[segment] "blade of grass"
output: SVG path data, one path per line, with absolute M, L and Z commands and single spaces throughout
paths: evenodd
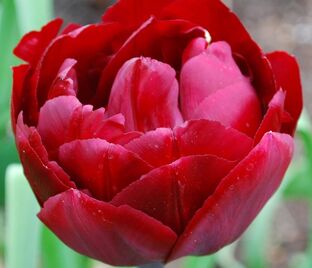
M 216 256 L 214 255 L 209 255 L 211 256 L 199 257 L 188 257 L 185 259 L 183 267 L 186 268 L 214 268 L 216 264 Z
M 22 167 L 16 164 L 13 164 L 8 167 L 6 174 L 6 230 L 5 237 L 6 235 L 5 252 L 5 268 L 12 268 L 31 267 L 35 268 L 38 267 L 39 244 L 40 234 L 39 222 L 36 217 L 39 207 L 25 177 L 24 178 Z

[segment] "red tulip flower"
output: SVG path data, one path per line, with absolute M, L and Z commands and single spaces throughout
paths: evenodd
M 11 115 L 17 146 L 25 174 L 42 208 L 38 216 L 63 242 L 80 253 L 113 265 L 138 265 L 155 262 L 165 263 L 183 256 L 211 254 L 237 239 L 245 230 L 279 186 L 292 157 L 293 149 L 293 136 L 302 107 L 302 96 L 298 65 L 293 57 L 284 52 L 265 54 L 252 39 L 236 16 L 218 0 L 120 0 L 104 14 L 101 23 L 84 26 L 73 24 L 61 29 L 61 20 L 57 19 L 49 23 L 39 31 L 30 32 L 24 36 L 13 52 L 27 64 L 15 67 Z

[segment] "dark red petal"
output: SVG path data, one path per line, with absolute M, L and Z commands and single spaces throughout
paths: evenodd
M 124 146 L 128 150 L 133 152 L 137 154 L 148 163 L 154 167 L 158 167 L 172 162 L 178 157 L 175 145 L 175 138 L 171 129 L 167 128 L 159 128 L 154 131 L 148 132 L 138 138 L 133 140 Z
M 21 161 L 23 166 L 25 175 L 27 178 L 38 200 L 41 205 L 50 197 L 61 192 L 65 191 L 71 187 L 75 188 L 75 184 L 69 180 L 68 175 L 60 168 L 56 162 L 49 162 L 47 153 L 42 143 L 39 135 L 35 128 L 28 128 L 23 122 L 22 113 L 20 113 L 16 128 L 16 142 Z
M 190 59 L 201 54 L 201 53 L 206 51 L 208 44 L 207 40 L 206 39 L 202 37 L 199 37 L 192 40 L 185 49 L 182 56 L 182 64 L 184 64 Z
M 18 57 L 34 66 L 38 61 L 40 57 L 51 42 L 57 35 L 59 31 L 62 24 L 62 19 L 55 19 L 43 27 L 42 27 L 41 31 L 33 31 L 25 35 L 24 35 L 22 39 L 14 50 L 14 54 Z
M 88 140 L 78 140 L 62 145 L 59 149 L 59 162 L 71 176 L 80 188 L 87 189 L 98 199 L 107 201 L 112 199 L 113 196 L 134 181 L 139 179 L 144 174 L 150 171 L 151 167 L 132 152 L 128 151 L 121 146 L 109 143 L 103 140 L 97 139 L 90 139 Z
M 56 77 L 53 82 L 51 87 L 48 93 L 48 99 L 51 99 L 59 96 L 66 95 L 68 95 L 77 96 L 78 86 L 76 74 L 74 67 L 76 65 L 77 61 L 73 59 L 66 59 L 61 66 L 59 71 Z
M 133 183 L 115 196 L 111 203 L 117 206 L 126 204 L 144 212 L 158 220 L 169 226 L 178 233 L 182 232 L 186 224 L 193 215 L 197 209 L 199 209 L 208 196 L 212 193 L 219 182 L 233 167 L 235 163 L 212 156 L 191 156 L 182 158 L 169 165 L 153 170 L 139 180 Z
M 278 87 L 280 87 L 286 92 L 285 109 L 291 115 L 293 120 L 288 123 L 283 125 L 282 131 L 293 135 L 303 106 L 302 91 L 300 75 L 299 67 L 296 59 L 285 52 L 279 51 L 267 55 L 268 58 L 272 66 L 273 70 L 277 83 Z
M 99 73 L 98 68 L 102 71 L 103 66 L 98 66 L 97 58 L 108 58 L 113 52 L 113 48 L 116 44 L 115 43 L 120 37 L 122 30 L 119 25 L 111 24 L 104 25 L 90 25 L 83 27 L 62 35 L 55 39 L 45 52 L 41 58 L 40 64 L 33 74 L 31 85 L 28 95 L 30 96 L 28 102 L 33 104 L 25 114 L 26 118 L 30 118 L 32 124 L 37 124 L 37 119 L 38 108 L 44 104 L 47 98 L 51 86 L 64 60 L 70 58 L 78 61 L 75 66 L 79 87 L 79 92 L 78 96 L 81 101 L 86 102 L 91 97 L 94 92 L 94 88 L 97 83 Z M 36 104 L 37 98 L 39 102 Z M 102 63 L 105 65 L 105 61 Z
M 70 129 L 69 128 L 73 113 L 74 113 L 75 109 L 81 106 L 81 104 L 76 97 L 72 96 L 61 96 L 50 100 L 46 102 L 40 110 L 38 124 L 37 128 L 42 140 L 48 151 L 52 151 L 58 148 L 62 144 L 66 141 L 67 134 Z
M 59 195 L 52 197 L 45 203 L 43 208 L 38 215 L 41 220 L 66 244 L 80 253 L 109 264 L 119 266 L 133 266 L 153 262 L 163 262 L 176 240 L 176 234 L 169 228 L 165 226 L 158 221 L 148 216 L 141 212 L 127 206 L 115 207 L 107 203 L 96 200 L 85 194 L 77 190 L 70 190 Z
M 13 86 L 12 90 L 11 111 L 11 122 L 13 131 L 15 132 L 17 120 L 17 118 L 22 109 L 23 101 L 23 97 L 22 99 L 23 93 L 25 80 L 29 71 L 30 67 L 28 64 L 24 64 L 19 66 L 13 67 Z
M 246 156 L 252 148 L 253 140 L 246 135 L 234 129 L 224 127 L 218 122 L 206 120 L 193 120 L 187 122 L 184 126 L 178 127 L 174 130 L 179 151 L 181 156 L 190 155 L 197 155 L 208 154 L 215 155 L 219 157 L 231 160 L 239 160 Z
M 262 138 L 265 133 L 269 131 L 280 132 L 282 127 L 282 124 L 286 121 L 284 120 L 288 121 L 292 119 L 286 111 L 285 113 L 284 106 L 286 93 L 282 90 L 279 90 L 274 96 L 269 104 L 268 110 L 267 111 L 254 138 L 254 143 L 257 144 Z
M 120 22 L 124 24 L 124 27 L 135 28 L 141 24 L 146 20 L 152 15 L 158 15 L 163 8 L 174 0 L 159 0 L 155 1 L 137 0 L 118 0 L 116 4 L 107 9 L 107 10 L 103 15 L 102 19 L 104 23 L 111 22 Z
M 117 74 L 115 81 L 113 85 L 108 105 L 108 114 L 112 115 L 120 113 L 124 115 L 125 119 L 125 126 L 127 131 L 139 130 L 143 132 L 161 127 L 173 127 L 182 123 L 182 118 L 178 106 L 178 93 L 179 95 L 178 83 L 175 77 L 175 71 L 168 65 L 152 59 L 140 57 L 132 59 L 126 62 Z
M 225 41 L 230 44 L 233 53 L 243 56 L 247 61 L 251 68 L 254 80 L 253 83 L 258 93 L 267 105 L 276 91 L 276 87 L 271 67 L 268 60 L 263 54 L 260 48 L 252 39 L 235 14 L 230 10 L 219 0 L 176 0 L 165 8 L 164 9 L 160 17 L 167 19 L 176 19 L 176 18 L 188 20 L 203 27 L 209 31 L 213 42 L 220 41 Z
M 141 56 L 148 57 L 167 63 L 171 66 L 174 67 L 181 65 L 181 60 L 183 52 L 189 41 L 197 37 L 205 37 L 205 31 L 201 28 L 189 22 L 180 20 L 160 21 L 152 18 L 148 20 L 135 32 L 132 35 L 112 58 L 103 71 L 101 75 L 101 79 L 98 85 L 97 93 L 93 101 L 97 106 L 103 106 L 103 103 L 108 101 L 110 91 L 116 75 L 124 63 L 128 60 L 132 58 Z
M 205 202 L 203 206 L 195 215 L 188 225 L 186 229 L 179 239 L 169 258 L 171 260 L 187 255 L 206 255 L 214 252 L 237 239 L 248 226 L 279 186 L 292 157 L 293 149 L 293 140 L 289 135 L 270 132 L 266 134 L 258 145 L 251 151 L 249 155 L 234 168 L 221 182 L 213 194 Z

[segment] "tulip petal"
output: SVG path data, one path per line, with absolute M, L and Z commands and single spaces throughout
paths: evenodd
M 243 75 L 233 59 L 231 49 L 227 43 L 223 42 L 217 42 L 211 44 L 206 51 L 188 61 L 182 68 L 180 85 L 181 109 L 185 119 L 206 119 L 218 121 L 224 125 L 233 127 L 253 137 L 260 123 L 261 116 L 261 108 L 255 91 L 251 85 L 250 81 Z
M 13 68 L 13 86 L 12 91 L 11 112 L 11 120 L 12 128 L 15 134 L 16 129 L 16 125 L 18 116 L 22 109 L 23 103 L 23 99 L 22 97 L 24 92 L 23 92 L 25 81 L 26 78 L 29 71 L 30 67 L 28 64 L 25 64 L 14 67 Z
M 103 15 L 102 19 L 104 23 L 113 22 L 120 22 L 124 24 L 124 27 L 135 28 L 141 24 L 151 16 L 154 15 L 158 15 L 163 8 L 174 0 L 159 0 L 155 1 L 137 0 L 118 0 L 117 3 L 108 8 Z
M 268 104 L 276 91 L 276 86 L 271 67 L 268 60 L 263 53 L 261 49 L 252 39 L 236 15 L 230 10 L 219 0 L 177 0 L 170 4 L 164 8 L 159 17 L 162 19 L 176 19 L 176 18 L 188 20 L 201 26 L 208 30 L 213 42 L 220 41 L 224 41 L 231 45 L 233 53 L 246 59 L 249 64 L 252 71 L 253 79 L 253 84 L 264 103 Z
M 159 128 L 155 130 L 148 132 L 138 138 L 133 140 L 124 146 L 128 150 L 133 152 L 137 154 L 148 163 L 154 167 L 157 167 L 168 164 L 172 162 L 178 158 L 178 154 L 177 149 L 175 143 L 175 138 L 171 129 L 167 128 Z
M 133 183 L 115 196 L 111 203 L 117 206 L 126 204 L 147 214 L 169 226 L 179 234 L 184 228 L 187 222 L 200 207 L 210 194 L 212 194 L 219 182 L 233 167 L 236 163 L 212 156 L 204 155 L 206 156 L 192 156 L 181 158 L 172 164 L 155 169 L 137 181 Z
M 59 96 L 66 95 L 70 95 L 75 96 L 77 95 L 78 87 L 76 73 L 74 66 L 76 65 L 77 61 L 73 59 L 66 59 L 60 68 L 59 72 L 53 82 L 48 94 L 48 99 L 51 99 Z
M 267 55 L 272 67 L 277 83 L 278 87 L 282 88 L 286 92 L 285 109 L 291 115 L 293 120 L 288 123 L 283 125 L 283 132 L 293 135 L 296 127 L 296 125 L 302 110 L 303 104 L 302 88 L 301 83 L 299 67 L 297 62 L 295 58 L 285 52 L 279 51 L 278 52 L 274 52 Z
M 262 138 L 265 133 L 269 131 L 277 132 L 281 132 L 282 124 L 286 121 L 290 121 L 291 119 L 290 115 L 284 110 L 284 107 L 286 92 L 280 90 L 276 92 L 276 93 L 269 104 L 268 110 L 267 111 L 254 138 L 254 143 L 257 144 Z
M 97 88 L 97 91 L 92 103 L 97 107 L 103 106 L 108 100 L 111 88 L 117 73 L 125 62 L 135 57 L 141 57 L 139 56 L 149 57 L 168 64 L 176 69 L 180 69 L 182 56 L 183 52 L 189 41 L 197 37 L 205 37 L 205 30 L 187 21 L 179 20 L 160 21 L 154 18 L 150 18 L 135 32 L 130 37 L 112 58 L 102 72 L 100 81 Z
M 253 140 L 246 135 L 234 129 L 225 127 L 218 122 L 206 120 L 192 120 L 187 122 L 184 126 L 177 127 L 174 131 L 180 156 L 209 154 L 230 160 L 239 160 L 246 156 L 252 148 Z
M 118 73 L 112 89 L 108 105 L 108 114 L 113 115 L 119 113 L 123 114 L 125 118 L 125 126 L 127 131 L 139 130 L 140 131 L 146 131 L 155 129 L 159 127 L 172 127 L 182 123 L 182 118 L 178 106 L 178 93 L 179 95 L 178 83 L 175 77 L 175 71 L 168 65 L 149 58 L 145 58 L 141 57 L 132 59 L 126 62 Z
M 109 264 L 118 266 L 133 265 L 139 265 L 154 262 L 162 262 L 169 253 L 176 239 L 176 235 L 173 231 L 156 220 L 148 216 L 141 212 L 127 206 L 115 207 L 109 204 L 94 199 L 80 191 L 71 189 L 66 192 L 51 198 L 45 203 L 43 208 L 38 215 L 41 220 L 66 244 L 80 253 Z
M 108 201 L 112 199 L 114 195 L 134 181 L 139 179 L 143 175 L 150 171 L 151 167 L 136 155 L 119 145 L 112 144 L 100 139 L 90 139 L 88 140 L 76 140 L 62 145 L 59 149 L 59 163 L 71 176 L 78 186 L 82 189 L 88 189 L 92 195 L 101 200 Z
M 75 110 L 82 105 L 75 96 L 61 96 L 47 101 L 44 105 L 40 110 L 38 124 L 37 128 L 42 140 L 48 151 L 53 151 L 66 141 L 66 137 L 69 130 L 70 123 Z
M 108 118 L 103 107 L 94 111 L 92 105 L 82 105 L 75 96 L 59 96 L 47 101 L 41 109 L 40 112 L 37 129 L 41 136 L 44 144 L 49 152 L 50 157 L 54 158 L 58 147 L 66 142 L 76 139 L 82 139 L 99 138 L 109 141 L 114 141 L 119 138 L 124 134 L 124 117 L 120 114 Z
M 270 132 L 266 134 L 255 148 L 251 151 L 249 155 L 236 166 L 221 182 L 215 191 L 205 202 L 203 206 L 194 216 L 179 239 L 169 258 L 171 260 L 187 255 L 206 255 L 214 252 L 237 239 L 248 226 L 279 186 L 292 157 L 293 149 L 293 139 L 289 135 Z
M 202 37 L 199 37 L 192 40 L 185 49 L 182 56 L 182 63 L 184 64 L 190 59 L 201 54 L 202 53 L 206 51 L 208 44 L 207 40 L 206 39 Z
M 60 168 L 56 162 L 50 162 L 48 159 L 48 155 L 42 143 L 39 135 L 35 128 L 28 128 L 23 122 L 22 113 L 20 113 L 16 128 L 16 142 L 21 161 L 23 166 L 25 175 L 29 182 L 38 200 L 41 205 L 50 197 L 67 190 L 71 187 L 76 188 L 75 184 L 70 180 L 68 175 Z
M 62 19 L 55 19 L 46 25 L 39 31 L 33 31 L 25 35 L 14 50 L 14 54 L 21 59 L 27 62 L 34 67 L 38 61 L 43 52 L 57 35 L 61 27 L 62 23 Z

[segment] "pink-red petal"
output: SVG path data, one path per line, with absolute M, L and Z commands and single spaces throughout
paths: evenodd
M 131 131 L 135 130 L 142 131 L 146 131 L 155 129 L 159 127 L 173 127 L 182 123 L 182 118 L 178 106 L 178 97 L 179 91 L 174 69 L 168 65 L 158 61 L 148 58 L 133 58 L 125 63 L 118 73 L 112 88 L 108 105 L 108 114 L 112 115 L 120 113 L 124 115 L 125 119 L 125 126 L 127 131 Z
M 109 264 L 117 266 L 132 266 L 155 262 L 163 262 L 170 251 L 176 239 L 176 235 L 173 231 L 156 220 L 139 211 L 127 206 L 115 207 L 109 204 L 94 199 L 84 194 L 77 190 L 70 190 L 66 192 L 51 198 L 45 203 L 43 208 L 38 215 L 41 220 L 66 244 L 80 253 Z
M 293 149 L 293 139 L 289 135 L 274 133 L 267 133 L 256 147 L 251 151 L 249 155 L 234 168 L 221 182 L 213 194 L 207 199 L 202 207 L 194 216 L 179 239 L 169 258 L 171 260 L 187 255 L 204 255 L 213 253 L 238 238 L 256 216 L 268 200 L 279 186 L 292 157 Z
M 112 144 L 100 139 L 90 139 L 88 140 L 76 140 L 62 145 L 59 149 L 59 162 L 71 176 L 78 186 L 82 189 L 88 189 L 94 197 L 101 200 L 108 201 L 112 199 L 117 193 L 134 181 L 139 179 L 143 175 L 150 171 L 151 167 L 136 155 L 119 145 Z

